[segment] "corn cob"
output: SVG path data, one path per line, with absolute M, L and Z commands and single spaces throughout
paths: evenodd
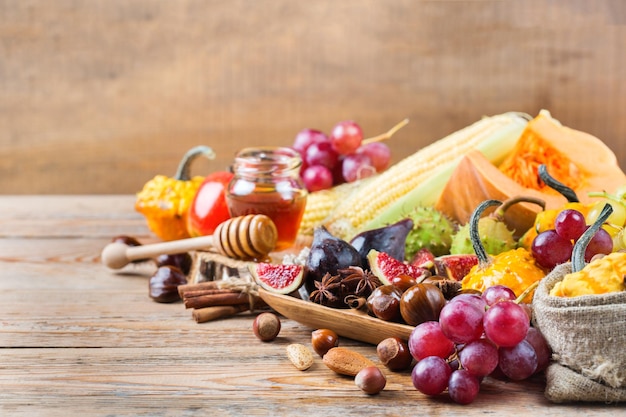
M 329 189 L 312 192 L 308 194 L 304 213 L 299 228 L 298 235 L 312 235 L 314 231 L 315 227 L 322 225 L 327 218 L 342 199 L 348 198 L 350 194 L 360 186 L 371 181 L 375 177 L 371 177 L 351 183 L 346 183 L 333 187 Z
M 351 194 L 349 198 L 343 199 L 333 211 L 324 224 L 333 235 L 348 240 L 361 231 L 383 226 L 398 220 L 417 205 L 431 205 L 435 203 L 454 169 L 464 155 L 471 150 L 477 149 L 493 162 L 499 162 L 512 150 L 531 116 L 520 113 L 511 112 L 489 117 L 486 117 L 427 146 L 397 163 L 376 177 L 370 182 L 361 186 Z

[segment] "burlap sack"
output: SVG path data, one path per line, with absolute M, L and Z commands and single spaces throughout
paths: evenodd
M 567 263 L 559 266 L 543 279 L 536 290 L 533 300 L 533 323 L 543 334 L 553 350 L 553 361 L 546 372 L 547 381 L 545 395 L 551 401 L 559 403 L 580 401 L 617 403 L 626 401 L 626 292 L 598 295 L 567 298 L 550 296 L 549 291 L 571 271 L 571 264 Z

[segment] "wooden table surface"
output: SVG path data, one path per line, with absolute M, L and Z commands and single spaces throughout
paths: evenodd
M 0 196 L 0 416 L 37 416 L 98 415 L 121 416 L 154 415 L 312 415 L 353 416 L 392 415 L 516 415 L 585 416 L 626 414 L 625 406 L 597 404 L 556 405 L 546 400 L 543 394 L 544 382 L 540 377 L 521 383 L 505 382 L 486 378 L 476 401 L 467 407 L 451 403 L 445 395 L 434 399 L 425 397 L 413 388 L 409 373 L 387 373 L 387 388 L 377 396 L 367 396 L 358 389 L 351 378 L 337 376 L 317 358 L 313 367 L 304 372 L 296 370 L 286 359 L 285 348 L 288 343 L 310 344 L 311 329 L 283 317 L 281 334 L 274 342 L 264 343 L 256 339 L 251 330 L 252 318 L 250 314 L 208 323 L 197 324 L 181 303 L 159 304 L 148 298 L 148 279 L 152 271 L 149 267 L 128 267 L 120 273 L 109 270 L 100 264 L 99 253 L 114 235 L 127 234 L 145 241 L 153 240 L 141 216 L 133 211 L 133 196 Z M 340 342 L 376 360 L 375 347 L 342 338 Z

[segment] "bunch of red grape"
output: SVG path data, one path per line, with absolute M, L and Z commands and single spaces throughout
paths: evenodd
M 546 230 L 538 234 L 534 239 L 531 246 L 531 252 L 537 263 L 544 268 L 551 269 L 557 265 L 569 261 L 571 258 L 574 244 L 588 228 L 585 217 L 582 213 L 574 209 L 564 209 L 557 214 L 554 223 L 554 228 Z M 605 229 L 600 228 L 592 238 L 589 243 L 585 251 L 585 261 L 589 263 L 593 256 L 600 254 L 608 254 L 612 252 L 613 248 L 613 239 Z
M 301 154 L 303 162 L 301 173 L 302 180 L 309 191 L 316 191 L 330 188 L 335 185 L 369 177 L 386 169 L 390 165 L 391 155 L 389 147 L 381 142 L 376 142 L 363 143 L 363 133 L 361 127 L 353 121 L 342 121 L 336 124 L 329 135 L 315 129 L 304 129 L 297 134 L 292 147 Z
M 416 389 L 429 396 L 436 396 L 447 390 L 451 399 L 458 404 L 469 404 L 476 398 L 483 378 L 487 376 L 503 375 L 512 380 L 522 380 L 545 369 L 550 361 L 551 351 L 543 335 L 535 328 L 530 326 L 529 313 L 515 301 L 515 295 L 511 289 L 502 285 L 488 287 L 481 295 L 467 293 L 456 296 L 443 307 L 438 321 L 425 322 L 415 327 L 410 336 L 408 343 L 410 353 L 418 361 L 412 371 L 412 382 Z

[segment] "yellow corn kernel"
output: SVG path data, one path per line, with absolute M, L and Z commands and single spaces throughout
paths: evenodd
M 492 161 L 503 159 L 514 147 L 529 118 L 519 113 L 507 113 L 484 118 L 421 149 L 392 166 L 368 183 L 361 186 L 348 198 L 341 201 L 324 224 L 333 235 L 348 240 L 360 231 L 393 223 L 412 208 L 419 204 L 427 205 L 434 204 L 454 169 L 464 155 L 471 150 L 477 149 L 481 151 Z

